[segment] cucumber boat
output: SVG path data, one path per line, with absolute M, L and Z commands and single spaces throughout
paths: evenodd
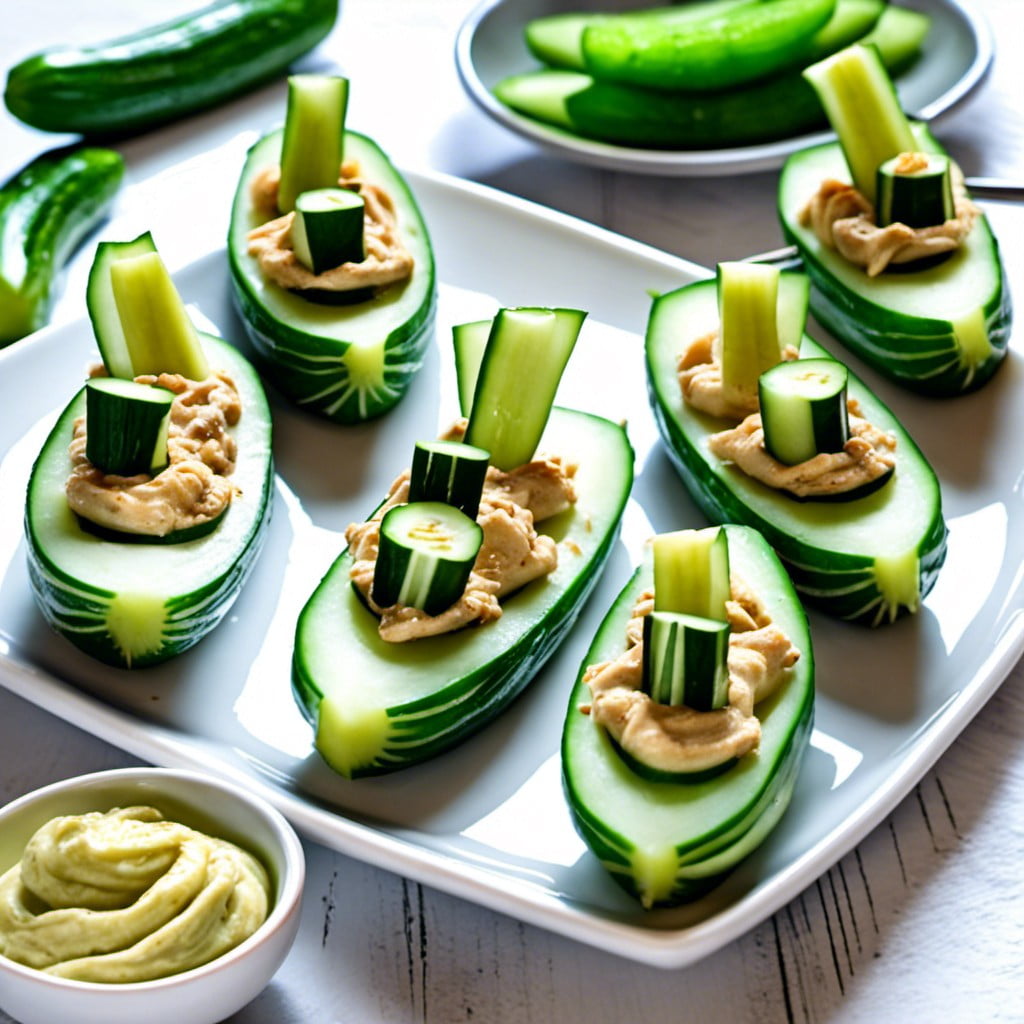
M 649 559 L 636 571 L 606 615 L 587 654 L 569 700 L 561 747 L 564 788 L 576 827 L 589 848 L 616 881 L 648 908 L 693 900 L 721 881 L 722 877 L 763 842 L 788 807 L 813 724 L 814 696 L 814 661 L 806 618 L 786 573 L 764 539 L 746 526 L 725 526 L 731 565 L 761 600 L 770 615 L 800 652 L 800 657 L 776 691 L 755 706 L 761 729 L 758 746 L 718 773 L 695 776 L 692 781 L 658 779 L 632 765 L 605 729 L 580 709 L 591 705 L 592 693 L 583 676 L 587 667 L 616 659 L 626 650 L 626 625 L 641 594 L 652 589 L 655 580 Z
M 853 374 L 849 372 L 849 395 L 860 403 L 865 419 L 897 438 L 893 478 L 872 493 L 842 501 L 799 501 L 754 479 L 710 452 L 708 438 L 734 423 L 697 410 L 684 400 L 676 367 L 687 342 L 716 328 L 720 319 L 715 279 L 689 284 L 654 300 L 645 343 L 649 396 L 654 415 L 669 454 L 695 502 L 713 523 L 738 522 L 758 529 L 778 553 L 802 596 L 829 614 L 844 619 L 877 625 L 916 610 L 932 586 L 946 554 L 946 527 L 942 516 L 940 489 L 933 469 L 891 411 Z M 802 332 L 807 303 L 806 277 L 795 273 L 782 273 L 779 290 L 779 340 L 799 348 L 801 358 L 829 357 L 828 353 Z
M 979 214 L 960 246 L 937 262 L 928 259 L 889 267 L 873 277 L 825 244 L 800 214 L 826 179 L 850 182 L 852 166 L 854 183 L 873 202 L 875 168 L 903 151 L 914 150 L 933 155 L 945 152 L 924 123 L 908 123 L 896 104 L 891 83 L 870 49 L 864 58 L 863 87 L 856 90 L 857 102 L 872 112 L 853 115 L 838 99 L 828 113 L 842 141 L 811 147 L 790 156 L 782 170 L 778 194 L 778 210 L 784 236 L 796 246 L 813 286 L 811 308 L 815 317 L 840 341 L 883 375 L 916 392 L 939 397 L 966 393 L 983 385 L 1000 365 L 1008 346 L 1011 318 L 1010 293 L 996 240 L 983 213 Z M 812 80 L 825 99 L 840 88 L 819 74 Z M 881 97 L 869 106 L 871 94 Z M 878 147 L 868 146 L 877 135 Z M 866 160 L 870 167 L 858 168 Z
M 367 136 L 344 129 L 342 112 L 340 144 L 345 162 L 357 165 L 359 178 L 385 190 L 393 204 L 400 236 L 413 261 L 412 275 L 403 281 L 342 297 L 288 289 L 267 278 L 249 249 L 248 233 L 268 220 L 254 205 L 251 186 L 260 175 L 280 165 L 287 150 L 284 142 L 287 126 L 267 134 L 249 150 L 233 203 L 227 247 L 235 303 L 261 363 L 275 387 L 303 408 L 339 423 L 353 423 L 379 416 L 396 404 L 411 384 L 433 335 L 437 290 L 432 246 L 424 219 L 405 180 L 376 143 Z M 336 172 L 333 181 L 305 186 L 310 189 L 338 184 Z M 308 151 L 296 145 L 300 164 Z
M 298 704 L 314 728 L 316 749 L 333 769 L 348 778 L 389 772 L 431 757 L 457 744 L 498 714 L 533 678 L 570 629 L 609 556 L 632 484 L 634 454 L 623 427 L 596 415 L 552 406 L 555 390 L 585 315 L 578 310 L 502 309 L 494 319 L 455 328 L 460 396 L 468 420 L 461 440 L 418 443 L 404 498 L 399 483 L 373 518 L 348 529 L 350 544 L 328 571 L 299 616 L 293 660 L 293 688 Z M 478 521 L 488 534 L 495 520 L 519 515 L 500 498 L 480 499 L 488 459 L 499 489 L 519 471 L 537 465 L 547 477 L 554 464 L 533 459 L 538 450 L 577 468 L 568 475 L 573 492 L 543 508 L 526 500 L 527 535 L 535 526 L 537 538 L 507 561 L 499 546 L 482 547 Z M 467 605 L 462 591 L 471 570 L 476 583 L 471 611 L 444 631 L 434 629 L 445 616 Z M 543 572 L 516 577 L 517 568 L 541 548 L 549 554 Z M 413 621 L 413 636 L 387 632 L 390 613 L 402 624 Z M 360 590 L 355 578 L 372 557 L 372 588 Z M 494 603 L 486 614 L 481 613 L 480 580 Z M 507 587 L 495 567 L 504 560 L 513 577 Z M 524 373 L 529 373 L 531 388 L 522 387 Z M 442 541 L 432 553 L 432 536 Z
M 73 466 L 69 448 L 76 419 L 87 415 L 87 387 L 83 387 L 61 414 L 45 442 L 31 472 L 27 492 L 25 524 L 29 573 L 34 596 L 44 617 L 55 630 L 90 656 L 117 667 L 136 668 L 161 662 L 193 646 L 224 617 L 254 565 L 268 527 L 273 474 L 270 411 L 258 374 L 237 349 L 217 337 L 198 335 L 198 345 L 210 366 L 230 376 L 241 398 L 242 414 L 232 431 L 238 455 L 229 481 L 237 490 L 226 510 L 214 521 L 190 531 L 159 537 L 114 532 L 80 518 L 70 507 L 65 487 Z M 117 258 L 118 243 L 101 243 L 90 285 L 93 295 L 92 308 L 101 351 L 112 379 L 126 379 L 113 369 L 126 357 L 119 338 L 105 337 L 103 324 L 116 319 L 112 296 L 96 279 Z M 146 236 L 121 248 L 125 257 L 153 251 Z

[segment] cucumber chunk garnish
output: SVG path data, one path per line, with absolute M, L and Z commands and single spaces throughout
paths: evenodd
M 421 441 L 416 444 L 413 456 L 409 484 L 409 502 L 441 502 L 455 507 L 472 519 L 476 517 L 489 461 L 489 452 L 472 445 L 454 441 Z
M 942 154 L 910 153 L 896 156 L 882 163 L 877 170 L 877 196 L 876 221 L 881 226 L 899 222 L 913 228 L 922 228 L 941 224 L 953 217 L 955 212 L 949 158 Z
M 718 265 L 717 274 L 720 328 L 721 369 L 724 395 L 732 401 L 756 394 L 759 375 L 776 364 L 782 359 L 777 315 L 780 270 L 765 263 L 727 262 Z
M 731 594 L 730 568 L 728 543 L 725 531 L 716 526 L 701 530 L 685 530 L 657 535 L 653 541 L 653 550 L 656 609 L 691 615 L 722 621 L 727 619 L 726 604 Z
M 453 340 L 459 402 L 461 415 L 468 418 L 472 408 L 477 379 L 493 321 L 489 320 L 482 320 L 453 326 Z
M 357 191 L 339 188 L 321 188 L 302 193 L 296 198 L 295 213 L 291 231 L 292 241 L 297 259 L 316 275 L 345 263 L 359 263 L 365 259 L 364 231 L 365 202 Z
M 655 609 L 643 618 L 643 689 L 655 701 L 663 705 L 686 706 L 702 712 L 724 707 L 728 702 L 728 673 L 726 658 L 728 650 L 729 626 L 727 622 Z
M 86 385 L 86 455 L 91 463 L 105 473 L 128 477 L 140 474 L 155 474 L 168 465 L 168 429 L 174 393 L 165 388 L 142 384 L 120 378 L 98 377 L 89 380 Z
M 847 369 L 841 363 L 830 359 L 801 359 L 778 365 L 762 375 L 759 382 L 759 400 L 765 448 L 778 461 L 791 466 L 810 460 L 820 453 L 841 452 L 849 437 L 849 423 L 847 407 Z

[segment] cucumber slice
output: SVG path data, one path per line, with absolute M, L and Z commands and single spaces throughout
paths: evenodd
M 707 446 L 708 435 L 732 425 L 694 410 L 683 401 L 675 365 L 686 341 L 714 327 L 717 317 L 715 282 L 707 279 L 666 294 L 655 300 L 646 335 L 646 361 L 651 405 L 667 449 L 692 497 L 712 522 L 740 522 L 760 530 L 781 557 L 803 597 L 833 616 L 876 625 L 917 609 L 934 582 L 946 552 L 946 528 L 942 516 L 939 485 L 931 466 L 893 414 L 853 373 L 849 374 L 849 395 L 859 401 L 866 419 L 897 437 L 895 474 L 887 485 L 871 494 L 843 503 L 799 502 L 750 478 L 711 454 Z M 800 347 L 803 356 L 828 358 L 828 353 L 805 335 Z
M 489 462 L 489 453 L 485 450 L 462 442 L 444 441 L 417 442 L 413 455 L 409 485 L 409 502 L 441 502 L 457 508 L 472 520 L 476 517 Z
M 882 163 L 877 172 L 877 186 L 876 222 L 882 226 L 898 221 L 916 229 L 941 224 L 955 216 L 949 158 L 939 154 L 912 154 L 896 156 Z
M 315 747 L 334 770 L 349 777 L 388 772 L 421 761 L 454 746 L 493 718 L 526 686 L 564 638 L 598 578 L 613 544 L 632 483 L 633 453 L 622 427 L 596 416 L 555 407 L 544 438 L 545 450 L 563 453 L 580 464 L 574 480 L 579 499 L 571 509 L 537 526 L 559 542 L 559 566 L 553 574 L 520 590 L 503 602 L 503 616 L 488 625 L 402 644 L 388 644 L 379 638 L 376 618 L 359 600 L 349 582 L 351 559 L 346 551 L 339 557 L 303 609 L 298 622 L 293 663 L 293 686 L 299 705 L 315 729 Z
M 259 223 L 250 199 L 251 183 L 257 172 L 280 163 L 281 131 L 276 131 L 259 140 L 250 151 L 235 195 L 228 241 L 228 252 L 235 302 L 263 368 L 288 399 L 335 422 L 354 423 L 378 416 L 391 409 L 408 389 L 431 341 L 436 309 L 436 285 L 433 255 L 427 229 L 414 199 L 403 179 L 376 144 L 366 137 L 347 131 L 345 135 L 345 159 L 358 161 L 363 178 L 386 189 L 394 201 L 403 239 L 416 264 L 411 279 L 377 291 L 366 301 L 344 306 L 326 306 L 265 281 L 257 262 L 248 255 L 247 233 Z
M 438 615 L 457 601 L 464 590 L 483 539 L 483 529 L 466 514 L 442 502 L 412 502 L 388 509 L 381 522 L 379 548 L 372 587 L 372 599 L 381 608 L 399 604 L 424 611 L 427 615 Z
M 292 211 L 299 195 L 305 192 L 336 186 L 343 157 L 344 129 L 348 97 L 348 80 L 338 76 L 306 74 L 289 76 L 288 81 L 288 96 L 281 155 L 281 175 L 278 200 L 278 207 L 283 214 Z
M 719 526 L 700 530 L 685 530 L 657 535 L 653 541 L 653 554 L 656 609 L 721 621 L 727 621 L 726 601 L 731 597 L 731 586 L 728 541 L 725 533 Z
M 244 412 L 234 432 L 239 448 L 233 480 L 240 489 L 215 531 L 202 538 L 171 545 L 118 543 L 85 530 L 68 506 L 63 488 L 70 469 L 68 450 L 74 420 L 85 412 L 85 388 L 66 408 L 42 448 L 29 479 L 25 521 L 30 580 L 39 608 L 52 627 L 87 654 L 113 666 L 136 668 L 165 660 L 196 644 L 228 611 L 254 564 L 269 522 L 272 468 L 270 411 L 257 374 L 233 346 L 204 334 L 203 343 L 215 366 L 228 372 L 241 393 Z
M 702 712 L 723 707 L 728 703 L 728 672 L 726 662 L 730 629 L 727 622 L 656 609 L 643 618 L 643 690 L 660 704 L 689 707 Z
M 782 359 L 777 316 L 780 269 L 766 264 L 739 262 L 724 262 L 717 266 L 717 288 L 720 322 L 720 359 L 724 394 L 733 402 L 756 394 L 760 375 Z
M 561 376 L 575 344 L 586 313 L 578 310 L 521 307 L 500 310 L 494 319 L 480 365 L 465 437 L 466 442 L 489 450 L 492 464 L 503 470 L 510 470 L 531 460 L 546 424 Z
M 849 437 L 847 398 L 848 373 L 845 366 L 833 359 L 801 359 L 778 365 L 762 375 L 759 382 L 759 405 L 766 449 L 771 456 L 787 465 L 794 465 L 807 461 L 820 453 L 841 452 Z
M 91 463 L 105 473 L 126 476 L 141 474 L 155 474 L 168 465 L 167 436 L 174 393 L 165 388 L 136 383 L 122 378 L 102 377 L 89 380 L 86 385 L 86 455 Z
M 569 701 L 562 741 L 562 767 L 567 798 L 579 833 L 614 880 L 639 899 L 645 907 L 674 904 L 694 899 L 710 888 L 764 840 L 784 812 L 813 726 L 814 660 L 806 618 L 786 575 L 764 540 L 750 529 L 726 525 L 732 564 L 764 602 L 772 618 L 802 652 L 788 680 L 777 692 L 756 707 L 763 729 L 759 749 L 714 778 L 683 783 L 650 781 L 631 769 L 619 755 L 605 731 L 579 710 L 592 699 L 582 677 L 585 666 L 617 657 L 625 648 L 625 627 L 638 596 L 652 585 L 651 566 L 645 564 L 630 580 L 604 620 L 583 663 Z
M 296 255 L 300 262 L 316 275 L 345 263 L 357 263 L 365 260 L 364 230 L 365 200 L 351 189 L 324 188 L 302 193 L 297 197 L 295 205 L 296 214 L 292 227 L 292 240 Z
M 468 418 L 471 411 L 480 367 L 492 325 L 493 320 L 482 320 L 453 326 L 453 340 L 460 411 L 461 416 Z
M 997 243 L 984 216 L 979 217 L 964 243 L 940 264 L 883 273 L 872 278 L 820 243 L 813 231 L 799 223 L 799 211 L 827 177 L 849 180 L 843 153 L 836 142 L 807 149 L 788 158 L 780 179 L 778 206 L 784 236 L 797 247 L 814 288 L 811 306 L 814 317 L 839 340 L 883 375 L 914 391 L 935 396 L 949 396 L 976 389 L 992 376 L 1004 357 L 1009 339 L 1011 316 L 1010 297 Z M 915 123 L 913 151 L 944 153 L 925 125 Z

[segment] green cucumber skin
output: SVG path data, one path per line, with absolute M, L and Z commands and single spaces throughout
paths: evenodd
M 436 273 L 429 232 L 410 188 L 379 147 L 369 137 L 350 131 L 345 132 L 345 157 L 371 163 L 378 175 L 370 180 L 385 187 L 399 205 L 400 233 L 417 261 L 410 281 L 389 287 L 367 302 L 339 307 L 328 307 L 293 297 L 277 286 L 264 281 L 256 263 L 246 252 L 246 234 L 255 224 L 250 214 L 248 188 L 254 174 L 278 159 L 282 133 L 280 129 L 265 136 L 251 148 L 235 195 L 228 240 L 228 251 L 234 301 L 265 374 L 284 395 L 307 410 L 341 424 L 358 423 L 387 413 L 401 398 L 411 384 L 433 338 L 437 301 Z M 272 307 L 283 296 L 319 316 L 337 315 L 339 324 L 346 317 L 368 310 L 395 308 L 372 343 L 384 345 L 384 380 L 373 395 L 347 394 L 349 375 L 341 359 L 352 342 L 305 328 L 293 318 L 276 313 Z M 423 296 L 412 310 L 402 301 L 405 293 Z
M 669 456 L 694 501 L 712 523 L 742 523 L 760 531 L 779 555 L 801 597 L 835 618 L 875 625 L 883 621 L 878 603 L 886 604 L 872 578 L 873 556 L 795 538 L 775 523 L 769 509 L 763 514 L 750 507 L 730 484 L 729 470 L 701 447 L 705 432 L 696 437 L 665 399 L 657 383 L 665 371 L 657 355 L 654 334 L 658 304 L 684 292 L 711 309 L 716 301 L 714 280 L 694 283 L 656 301 L 645 346 L 649 402 Z M 933 586 L 946 555 L 947 529 L 942 515 L 939 483 L 923 455 L 892 413 L 879 401 L 851 371 L 849 375 L 849 394 L 860 399 L 875 424 L 897 435 L 897 475 L 901 465 L 912 465 L 922 479 L 930 514 L 921 527 L 917 548 L 919 563 L 919 597 L 923 600 Z M 862 515 L 867 497 L 848 502 L 800 502 L 785 498 L 795 508 L 834 509 L 837 521 L 846 515 Z M 828 353 L 805 335 L 801 345 L 801 355 L 830 357 Z M 704 419 L 716 429 L 724 429 L 726 422 Z M 890 614 L 903 615 L 909 610 L 903 605 Z
M 756 847 L 752 832 L 765 815 L 778 816 L 783 812 L 810 737 L 814 715 L 814 660 L 807 618 L 781 566 L 762 537 L 748 527 L 729 525 L 730 546 L 738 553 L 732 564 L 758 591 L 802 655 L 785 686 L 764 704 L 775 714 L 786 716 L 778 735 L 768 735 L 755 759 L 693 781 L 660 781 L 635 773 L 616 751 L 613 741 L 578 709 L 592 698 L 583 677 L 586 666 L 617 657 L 625 649 L 625 626 L 638 594 L 654 584 L 649 564 L 639 568 L 629 580 L 606 615 L 581 666 L 569 700 L 561 743 L 563 787 L 576 827 L 584 841 L 620 886 L 647 906 L 670 906 L 696 899 L 720 882 L 729 869 Z M 677 869 L 671 885 L 652 893 L 639 876 L 632 861 L 641 842 L 625 820 L 631 812 L 650 804 L 655 813 L 674 814 L 677 820 L 658 839 L 662 854 L 676 859 Z M 684 825 L 689 804 L 713 800 L 713 815 Z M 735 773 L 738 769 L 756 776 L 750 784 Z M 714 869 L 705 867 L 714 857 Z
M 50 626 L 91 657 L 118 668 L 139 668 L 163 662 L 195 645 L 220 622 L 231 606 L 255 563 L 269 529 L 273 477 L 270 410 L 257 374 L 229 344 L 203 334 L 204 345 L 216 366 L 226 368 L 243 394 L 243 421 L 247 416 L 254 427 L 247 436 L 259 446 L 250 452 L 262 478 L 262 490 L 257 494 L 235 556 L 224 567 L 187 593 L 168 592 L 164 605 L 165 625 L 161 646 L 128 659 L 103 626 L 116 591 L 71 574 L 49 555 L 44 533 L 51 528 L 37 519 L 33 494 L 45 459 L 67 460 L 66 452 L 74 419 L 84 412 L 84 388 L 66 407 L 40 451 L 29 480 L 25 517 L 29 577 L 38 606 Z M 140 545 L 136 542 L 126 544 L 110 541 L 73 526 L 72 530 L 108 561 L 115 558 L 137 559 Z M 153 545 L 187 560 L 202 558 L 204 543 L 216 544 L 218 530 L 181 545 Z M 225 524 L 238 509 L 229 507 L 225 515 Z M 240 459 L 247 455 L 240 443 Z
M 558 437 L 558 422 L 574 422 L 605 436 L 603 465 L 610 491 L 615 493 L 614 508 L 604 521 L 592 525 L 603 532 L 584 566 L 575 569 L 565 588 L 552 599 L 544 617 L 516 635 L 509 644 L 488 652 L 487 660 L 466 673 L 449 677 L 435 667 L 445 659 L 430 649 L 457 643 L 458 633 L 403 645 L 391 645 L 377 639 L 374 624 L 353 642 L 377 651 L 383 669 L 392 658 L 404 665 L 422 656 L 414 649 L 418 643 L 428 659 L 422 669 L 438 675 L 438 686 L 414 698 L 386 707 L 390 733 L 388 743 L 377 755 L 346 773 L 351 779 L 389 773 L 436 756 L 456 746 L 497 716 L 530 682 L 567 634 L 600 576 L 613 547 L 632 482 L 633 451 L 623 429 L 602 418 L 556 407 L 551 417 Z M 293 693 L 302 713 L 315 728 L 319 707 L 331 682 L 319 678 L 310 651 L 315 642 L 317 606 L 339 598 L 342 616 L 371 616 L 349 582 L 351 559 L 347 549 L 337 559 L 309 599 L 298 620 L 292 672 Z M 338 636 L 360 635 L 353 622 L 338 621 Z M 334 652 L 334 664 L 343 664 L 343 646 Z M 538 580 L 532 587 L 551 586 Z
M 23 262 L 25 272 L 17 282 L 0 277 L 0 347 L 44 327 L 52 309 L 54 279 L 77 246 L 107 216 L 123 180 L 124 162 L 119 153 L 106 148 L 73 146 L 52 150 L 33 160 L 0 188 L 0 267 Z M 18 224 L 17 232 L 3 227 L 7 224 Z
M 865 274 L 855 290 L 844 285 L 829 267 L 841 258 L 823 249 L 810 232 L 797 223 L 798 206 L 811 196 L 801 196 L 801 170 L 808 160 L 834 153 L 837 162 L 835 176 L 843 179 L 846 166 L 837 143 L 829 143 L 792 155 L 783 168 L 779 188 L 779 215 L 784 237 L 797 247 L 812 284 L 811 310 L 816 319 L 850 350 L 883 375 L 917 393 L 935 397 L 950 397 L 975 390 L 989 380 L 1003 361 L 1009 342 L 1012 313 L 1010 291 L 997 242 L 984 216 L 979 217 L 972 231 L 970 264 L 960 251 L 942 263 L 919 271 L 899 270 L 891 275 L 902 284 L 935 290 L 942 285 L 955 288 L 957 271 L 962 267 L 964 276 L 976 261 L 988 261 L 992 269 L 990 291 L 977 296 L 985 321 L 992 354 L 975 366 L 963 365 L 951 322 L 940 315 L 926 316 L 900 310 L 884 304 L 879 289 Z M 925 151 L 945 152 L 923 124 L 913 126 Z M 938 299 L 932 308 L 941 314 L 941 303 Z
M 671 93 L 597 80 L 573 70 L 543 70 L 510 77 L 495 87 L 495 95 L 513 109 L 598 141 L 643 148 L 709 148 L 758 144 L 827 127 L 827 120 L 814 90 L 799 71 L 790 71 L 762 81 L 716 93 Z M 903 31 L 896 9 L 850 6 L 833 31 L 819 33 L 820 41 L 807 62 L 823 58 L 871 32 L 879 37 L 882 60 L 892 73 L 908 62 L 907 49 L 898 45 Z M 541 82 L 547 79 L 552 97 L 563 96 L 548 106 L 546 114 L 515 99 L 516 81 Z M 838 1 L 836 20 L 843 9 L 843 0 Z
M 290 63 L 311 49 L 329 33 L 337 17 L 338 0 L 221 0 L 196 12 L 119 39 L 109 40 L 87 48 L 57 47 L 29 57 L 9 71 L 4 98 L 9 111 L 25 123 L 42 130 L 104 136 L 143 130 L 215 105 L 282 73 Z

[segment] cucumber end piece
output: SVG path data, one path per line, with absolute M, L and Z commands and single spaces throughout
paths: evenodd
M 126 666 L 130 668 L 132 663 L 158 651 L 163 647 L 167 610 L 163 596 L 151 594 L 123 592 L 114 596 L 110 604 L 106 619 L 106 628 L 111 640 L 124 659 Z
M 632 876 L 643 907 L 649 909 L 658 904 L 669 901 L 676 886 L 676 877 L 679 866 L 679 859 L 674 847 L 668 846 L 660 848 L 647 850 L 636 849 L 632 852 L 630 858 Z
M 379 707 L 362 708 L 352 705 L 342 708 L 328 698 L 323 698 L 317 710 L 314 746 L 326 763 L 335 771 L 347 778 L 352 778 L 361 770 L 376 765 L 384 751 L 390 732 L 389 720 L 386 711 Z
M 919 608 L 921 600 L 920 585 L 920 563 L 917 552 L 913 551 L 891 556 L 876 556 L 873 567 L 875 582 L 881 597 L 875 620 L 876 624 L 894 621 L 904 610 L 914 614 Z

